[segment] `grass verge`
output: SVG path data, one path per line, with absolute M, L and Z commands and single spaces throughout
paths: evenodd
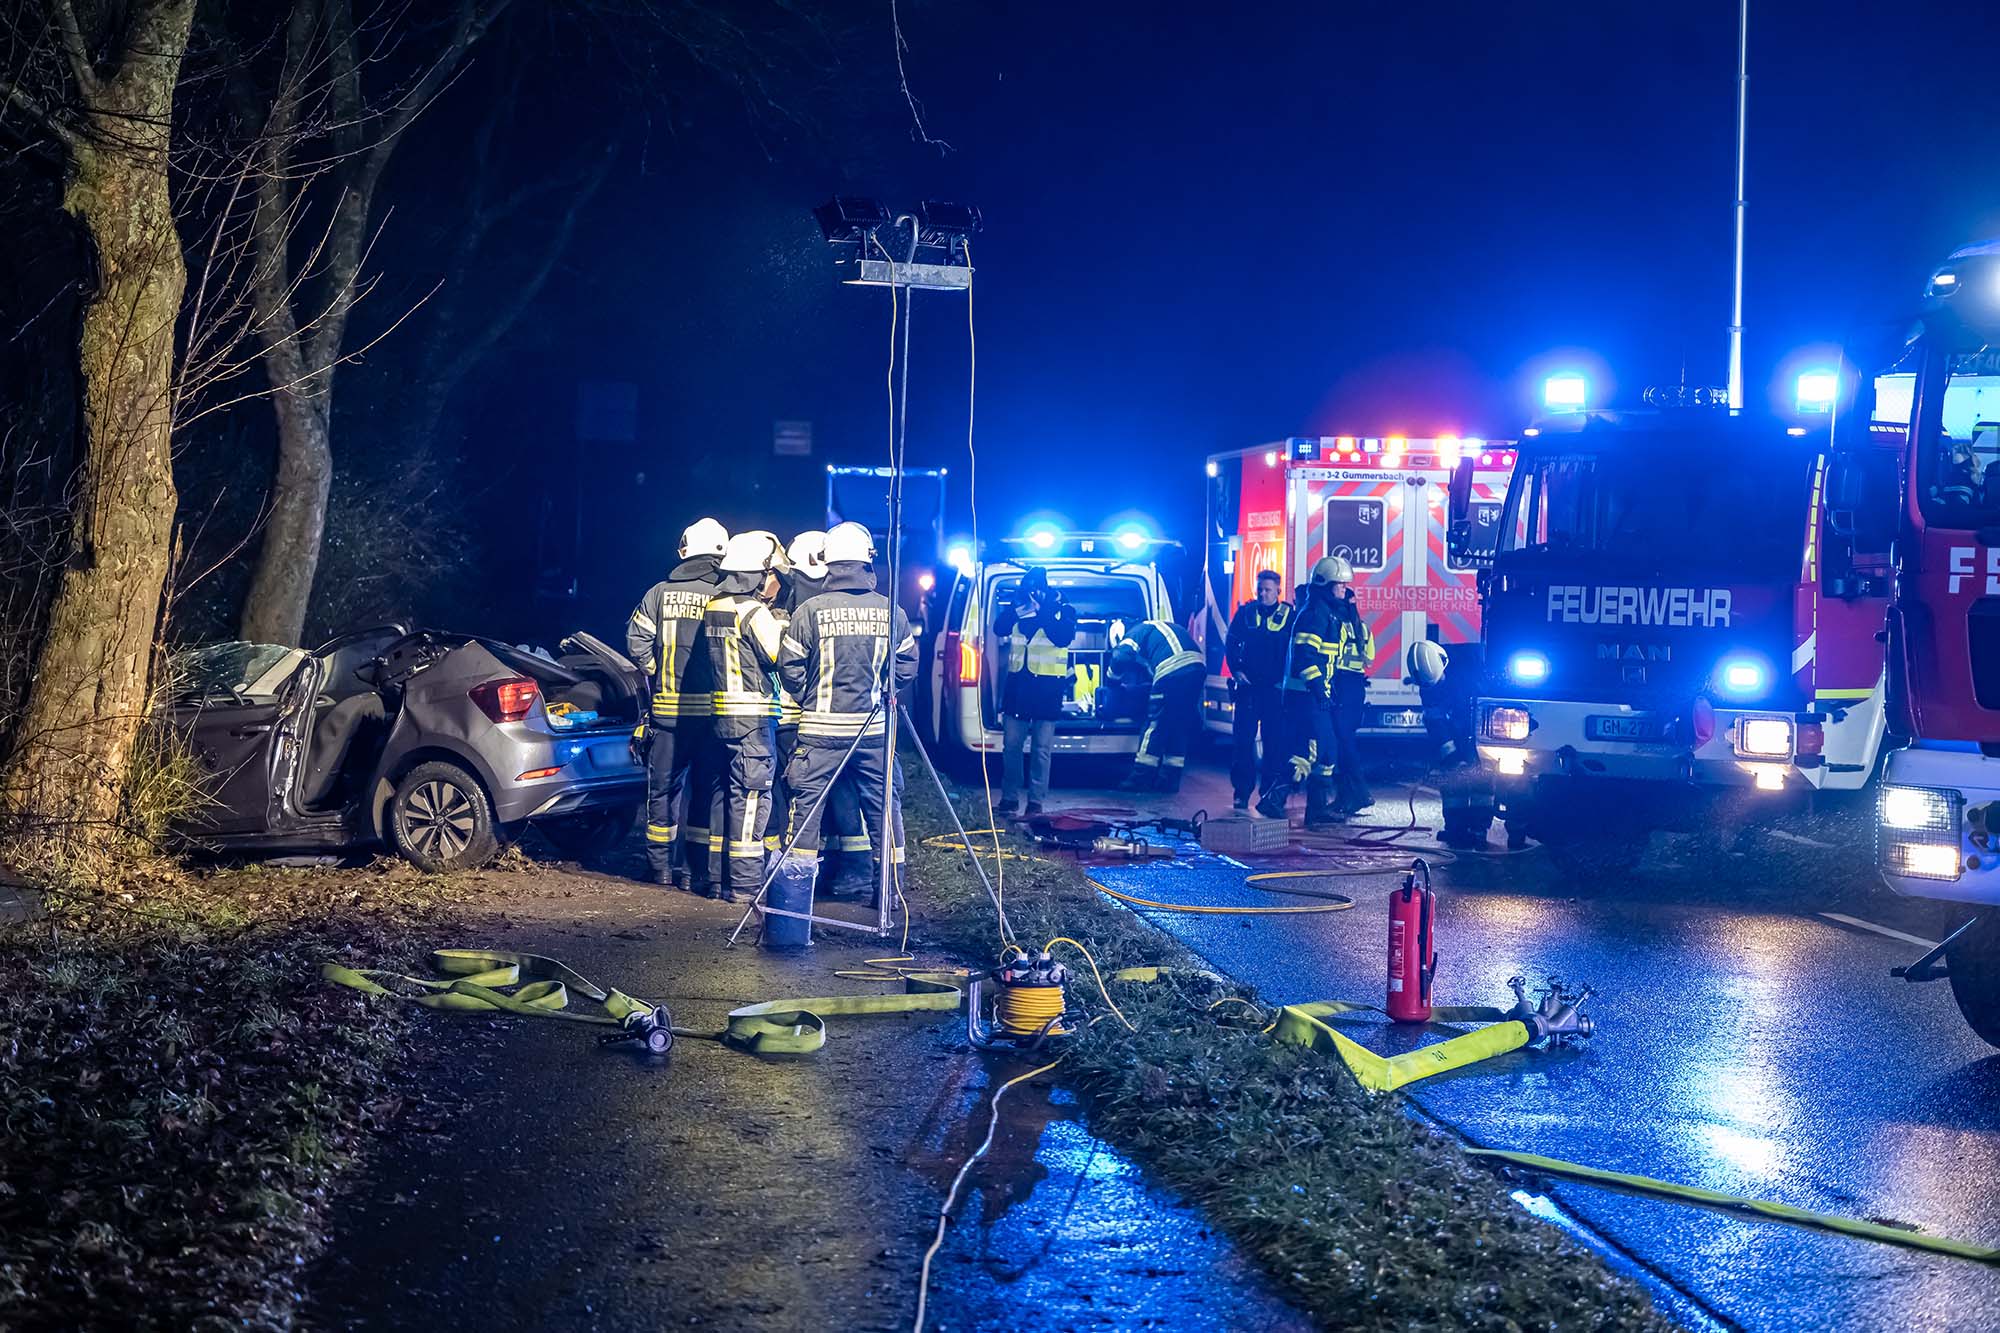
M 1085 1096 L 1091 1130 L 1138 1160 L 1259 1261 L 1291 1300 L 1330 1327 L 1343 1329 L 1642 1330 L 1671 1328 L 1642 1290 L 1557 1228 L 1527 1217 L 1495 1174 L 1470 1162 L 1452 1139 L 1410 1117 L 1398 1097 L 1365 1093 L 1337 1061 L 1269 1039 L 1207 1012 L 1214 999 L 1246 990 L 1180 978 L 1169 984 L 1120 986 L 1113 995 L 1138 1031 L 1106 1018 L 1075 1040 L 1057 1073 Z M 1105 970 L 1143 964 L 1204 966 L 1171 938 L 1098 894 L 1073 862 L 1005 859 L 1005 909 L 1020 942 L 1034 946 L 1062 934 L 1083 941 Z M 929 941 L 980 959 L 993 957 L 1000 945 L 992 905 L 961 850 L 921 845 L 923 838 L 951 828 L 935 792 L 912 790 L 905 810 L 913 843 L 910 874 L 918 926 Z M 986 823 L 975 791 L 954 803 L 970 827 Z M 1071 994 L 1101 1010 L 1095 986 L 1084 969 Z M 1249 1014 L 1231 1004 L 1218 1013 Z
M 467 890 L 463 879 L 424 876 L 384 861 L 371 871 L 333 874 L 262 868 L 193 874 L 164 865 L 126 869 L 112 885 L 55 892 L 43 917 L 0 933 L 0 1328 L 273 1328 L 290 1326 L 296 1272 L 318 1243 L 328 1188 L 366 1133 L 383 1127 L 402 1107 L 392 1076 L 406 1049 L 407 1010 L 320 984 L 316 969 L 328 957 L 370 965 L 412 957 L 411 937 L 443 921 Z

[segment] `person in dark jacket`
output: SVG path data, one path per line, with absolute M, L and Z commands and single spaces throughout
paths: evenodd
M 719 589 L 719 565 L 730 536 L 719 522 L 705 517 L 685 529 L 678 549 L 682 559 L 665 580 L 654 585 L 630 615 L 626 631 L 627 656 L 644 671 L 649 693 L 647 714 L 635 743 L 644 753 L 647 770 L 647 862 L 653 881 L 692 889 L 695 877 L 707 884 L 711 876 L 706 801 L 691 798 L 694 768 L 709 739 L 711 702 L 707 652 L 702 639 L 705 609 Z M 700 821 L 683 825 L 680 815 L 683 798 Z
M 1022 577 L 1014 598 L 994 617 L 994 634 L 1007 643 L 1008 665 L 1002 700 L 1004 745 L 1002 800 L 995 813 L 1008 818 L 1018 813 L 1025 768 L 1026 814 L 1041 814 L 1049 786 L 1055 729 L 1072 686 L 1068 649 L 1076 636 L 1075 610 L 1049 585 L 1045 568 L 1035 565 Z
M 837 774 L 852 776 L 866 827 L 874 831 L 890 827 L 889 846 L 875 852 L 889 861 L 891 885 L 900 886 L 903 863 L 900 771 L 891 788 L 886 740 L 889 722 L 886 692 L 905 689 L 916 677 L 918 640 L 906 614 L 876 588 L 873 539 L 860 524 L 844 523 L 829 531 L 825 551 L 827 574 L 823 590 L 797 608 L 783 637 L 778 664 L 784 687 L 801 703 L 802 717 L 788 776 L 792 794 L 791 848 L 774 872 L 791 887 L 804 888 L 817 879 L 825 798 Z
M 739 892 L 757 893 L 763 887 L 766 858 L 764 838 L 769 816 L 781 695 L 777 679 L 778 656 L 785 629 L 773 609 L 789 566 L 783 546 L 772 533 L 757 531 L 732 537 L 720 563 L 721 580 L 706 609 L 704 635 L 711 681 L 711 732 L 706 761 L 710 843 L 716 852 L 715 891 L 724 901 L 735 901 Z
M 1255 788 L 1267 793 L 1282 783 L 1290 756 L 1282 725 L 1282 695 L 1288 647 L 1294 624 L 1294 606 L 1281 600 L 1281 578 L 1275 570 L 1263 570 L 1256 577 L 1256 599 L 1238 608 L 1229 625 L 1225 657 L 1231 675 L 1233 748 L 1231 771 L 1234 809 L 1247 809 Z M 1260 732 L 1262 744 L 1261 764 L 1259 758 Z
M 1333 708 L 1333 676 L 1343 623 L 1337 611 L 1338 589 L 1352 579 L 1348 561 L 1330 556 L 1315 563 L 1312 582 L 1295 615 L 1293 632 L 1288 645 L 1282 702 L 1290 768 L 1275 787 L 1268 788 L 1256 808 L 1266 818 L 1285 818 L 1289 794 L 1303 786 L 1306 794 L 1305 826 L 1313 829 L 1339 822 L 1333 799 L 1336 743 Z
M 1185 630 L 1166 620 L 1148 620 L 1135 627 L 1114 647 L 1105 676 L 1149 687 L 1147 721 L 1134 758 L 1134 767 L 1120 785 L 1122 790 L 1178 792 L 1191 742 L 1199 726 L 1200 690 L 1205 677 L 1202 659 Z

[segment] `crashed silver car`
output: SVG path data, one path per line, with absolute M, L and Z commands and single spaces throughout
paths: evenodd
M 205 799 L 179 830 L 188 843 L 207 849 L 289 853 L 339 853 L 386 845 L 426 871 L 482 865 L 531 822 L 569 855 L 585 855 L 609 846 L 631 829 L 645 794 L 645 774 L 629 743 L 641 714 L 642 674 L 623 655 L 586 633 L 564 639 L 558 657 L 471 635 L 387 625 L 337 638 L 314 652 L 239 641 L 175 653 L 168 667 L 168 715 L 203 774 Z

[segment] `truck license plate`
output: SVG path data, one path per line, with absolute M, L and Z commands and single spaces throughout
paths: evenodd
M 1644 714 L 1623 714 L 1619 715 L 1594 715 L 1586 717 L 1586 737 L 1595 740 L 1635 741 L 1656 741 L 1664 738 L 1664 721 L 1657 716 Z
M 1423 725 L 1423 716 L 1421 710 L 1383 710 L 1380 715 L 1380 725 L 1385 728 L 1410 729 L 1420 729 Z

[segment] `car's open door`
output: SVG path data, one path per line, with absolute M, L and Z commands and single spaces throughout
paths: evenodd
M 190 832 L 199 835 L 259 834 L 271 831 L 282 815 L 280 759 L 292 749 L 289 743 L 318 678 L 313 662 L 299 655 L 288 675 L 253 694 L 241 688 L 191 689 L 174 697 L 170 705 L 173 728 L 185 741 L 201 774 L 201 802 L 185 821 Z

